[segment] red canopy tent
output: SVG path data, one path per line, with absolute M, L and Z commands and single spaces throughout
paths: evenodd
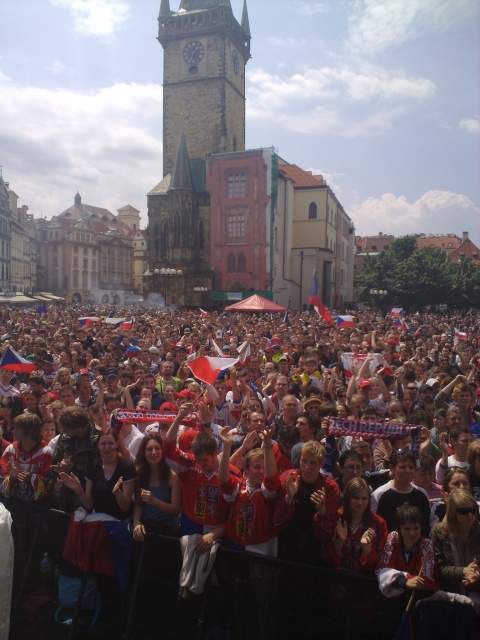
M 225 308 L 226 311 L 264 312 L 270 313 L 277 312 L 285 312 L 286 308 L 259 295 L 255 294 L 247 298 Z

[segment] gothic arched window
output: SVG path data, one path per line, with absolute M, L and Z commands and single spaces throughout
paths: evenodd
M 308 214 L 309 219 L 317 219 L 318 213 L 317 203 L 313 202 L 311 204 L 310 202 Z
M 236 262 L 235 255 L 231 253 L 228 255 L 227 262 L 227 269 L 228 273 L 235 273 L 236 271 Z
M 243 252 L 237 255 L 237 271 L 238 273 L 242 273 L 246 272 L 246 259 L 244 254 Z

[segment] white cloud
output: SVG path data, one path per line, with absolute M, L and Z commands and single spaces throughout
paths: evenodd
M 478 9 L 477 0 L 350 0 L 348 48 L 354 53 L 359 54 L 373 55 L 389 48 L 398 46 L 429 30 L 444 30 L 459 21 L 474 14 Z
M 50 0 L 51 5 L 71 10 L 74 21 L 74 28 L 79 33 L 90 36 L 110 36 L 129 18 L 130 10 L 129 3 L 125 0 Z
M 480 116 L 470 118 L 465 118 L 459 121 L 459 127 L 469 133 L 476 134 L 480 134 Z
M 433 190 L 427 192 L 414 202 L 410 202 L 405 196 L 397 196 L 391 193 L 386 193 L 379 197 L 371 197 L 349 209 L 349 213 L 354 221 L 357 233 L 361 235 L 373 234 L 382 231 L 396 235 L 422 233 L 452 233 L 461 234 L 465 230 L 470 231 L 473 240 L 480 243 L 480 207 L 465 195 L 448 191 Z
M 254 119 L 264 120 L 272 117 L 287 129 L 299 133 L 338 133 L 345 136 L 355 136 L 381 132 L 391 129 L 395 120 L 405 112 L 405 104 L 411 100 L 421 101 L 431 98 L 435 92 L 435 84 L 427 79 L 407 76 L 401 72 L 390 72 L 374 65 L 360 65 L 356 68 L 346 66 L 339 68 L 330 67 L 310 68 L 301 73 L 285 76 L 269 73 L 261 69 L 253 71 L 248 77 L 249 87 L 248 116 Z
M 298 7 L 301 13 L 310 16 L 316 15 L 321 13 L 325 13 L 329 10 L 325 2 L 321 2 L 317 0 L 298 0 Z
M 58 59 L 54 59 L 47 67 L 48 72 L 55 76 L 62 76 L 68 74 L 69 70 L 67 66 Z
M 51 90 L 33 87 L 20 87 L 6 82 L 0 92 L 0 145 L 5 176 L 35 215 L 55 216 L 70 205 L 75 191 L 79 189 L 85 202 L 113 209 L 128 202 L 145 212 L 146 204 L 145 193 L 162 178 L 162 89 L 160 85 L 116 84 L 90 92 L 71 91 L 60 89 Z

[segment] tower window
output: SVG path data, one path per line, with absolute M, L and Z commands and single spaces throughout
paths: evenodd
M 226 194 L 228 198 L 242 198 L 247 196 L 247 175 L 245 171 L 243 171 L 238 173 L 229 175 L 227 176 L 226 189 Z
M 233 209 L 226 214 L 226 242 L 241 242 L 245 240 L 246 236 L 247 226 L 246 209 Z
M 309 219 L 317 219 L 318 215 L 318 210 L 317 205 L 315 202 L 311 202 L 309 206 L 308 215 Z

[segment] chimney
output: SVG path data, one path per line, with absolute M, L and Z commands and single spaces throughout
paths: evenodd
M 465 242 L 469 239 L 469 232 L 467 231 L 463 231 L 462 236 L 462 241 Z

